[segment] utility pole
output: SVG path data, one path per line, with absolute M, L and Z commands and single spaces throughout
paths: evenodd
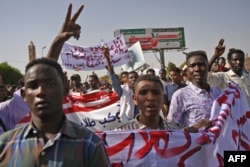
M 42 58 L 43 56 L 43 51 L 46 47 L 47 46 L 43 46 L 42 49 Z
M 164 49 L 159 49 L 160 57 L 161 69 L 165 69 L 166 68 L 165 65 L 164 53 Z

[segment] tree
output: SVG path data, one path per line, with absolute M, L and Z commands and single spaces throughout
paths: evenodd
M 169 62 L 166 69 L 167 75 L 169 75 L 170 69 L 175 68 L 176 68 L 176 65 L 173 63 L 169 61 Z
M 183 69 L 186 65 L 186 61 L 182 63 L 179 68 L 183 70 Z
M 0 64 L 0 74 L 2 77 L 5 84 L 13 84 L 18 85 L 18 80 L 22 78 L 23 78 L 23 74 L 21 74 L 20 70 L 9 65 L 8 64 L 7 62 L 4 62 Z

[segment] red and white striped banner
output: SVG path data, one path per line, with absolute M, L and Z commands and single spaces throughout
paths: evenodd
M 213 127 L 206 131 L 202 131 L 198 133 L 188 133 L 181 131 L 169 131 L 149 130 L 137 131 L 139 130 L 127 131 L 108 131 L 122 124 L 119 119 L 119 103 L 117 94 L 113 92 L 107 92 L 98 90 L 85 95 L 75 94 L 69 96 L 65 99 L 63 107 L 67 117 L 78 124 L 96 131 L 103 131 L 101 132 L 96 132 L 103 140 L 108 154 L 113 167 L 149 166 L 154 167 L 168 166 L 189 167 L 199 166 L 206 167 L 223 167 L 224 150 L 246 150 L 250 151 L 250 111 L 245 94 L 235 83 L 229 83 L 229 85 L 213 104 L 211 112 L 211 120 L 213 120 Z M 23 123 L 30 120 L 27 116 L 22 122 Z
M 86 127 L 93 131 L 98 131 L 111 130 L 118 126 L 122 125 L 122 123 L 119 116 L 120 112 L 119 113 L 120 108 L 119 99 L 118 95 L 114 91 L 99 90 L 95 90 L 85 94 L 73 93 L 65 97 L 63 104 L 63 110 L 67 118 L 72 121 L 84 127 Z M 23 118 L 17 126 L 24 124 L 30 121 L 31 117 L 29 113 L 27 116 Z
M 233 150 L 246 150 L 250 151 L 250 135 L 249 131 L 250 127 L 250 112 L 246 97 L 237 85 L 231 83 L 229 86 L 213 104 L 211 120 L 213 120 L 214 126 L 207 131 L 203 131 L 199 133 L 188 133 L 180 131 L 157 131 L 151 130 L 135 131 L 106 131 L 101 133 L 97 133 L 103 140 L 104 142 L 113 167 L 132 167 L 130 166 L 143 167 L 147 166 L 154 167 L 166 167 L 164 166 L 177 167 L 224 167 L 224 151 Z

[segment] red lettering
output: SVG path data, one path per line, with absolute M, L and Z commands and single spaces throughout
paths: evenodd
M 111 167 L 123 167 L 123 163 L 121 162 L 112 162 L 111 165 Z
M 219 166 L 217 167 L 224 167 L 224 158 L 218 153 L 217 152 L 217 157 L 219 164 Z
M 128 162 L 130 159 L 131 155 L 134 142 L 135 137 L 134 133 L 130 133 L 130 135 L 122 141 L 117 144 L 113 146 L 110 146 L 106 145 L 106 150 L 109 156 L 109 157 L 114 155 L 122 151 L 123 151 L 124 148 L 128 146 L 129 146 L 129 150 L 126 161 Z M 108 144 L 107 143 L 106 140 L 107 139 L 103 138 L 104 143 Z
M 167 158 L 172 157 L 181 153 L 186 150 L 190 146 L 191 142 L 190 134 L 188 133 L 183 133 L 187 141 L 183 146 L 176 147 L 168 149 L 167 149 L 169 138 L 169 133 L 171 133 L 172 132 L 163 133 L 159 131 L 149 131 L 151 132 L 142 131 L 140 133 L 143 138 L 144 142 L 145 140 L 145 145 L 135 153 L 135 156 L 139 158 L 143 158 L 145 156 L 150 152 L 152 148 L 154 148 L 156 152 L 160 156 L 164 158 Z M 158 144 L 160 140 L 163 140 L 165 144 L 163 148 L 159 148 L 158 145 Z
M 202 145 L 208 144 L 212 142 L 211 138 L 205 133 L 202 133 L 201 137 L 200 137 L 195 141 L 198 143 Z
M 195 153 L 201 149 L 201 146 L 197 146 L 199 147 L 196 147 L 192 149 L 183 155 L 180 159 L 179 164 L 178 162 L 178 167 L 185 167 L 184 161 Z

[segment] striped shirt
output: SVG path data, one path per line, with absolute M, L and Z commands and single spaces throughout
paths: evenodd
M 13 130 L 9 131 L 5 133 L 0 136 L 0 166 L 11 167 L 36 167 L 34 166 L 43 167 L 88 167 L 105 167 L 110 166 L 109 158 L 108 157 L 104 145 L 102 141 L 96 134 L 85 128 L 83 128 L 76 124 L 65 119 L 59 132 L 46 142 L 44 141 L 43 136 L 37 129 L 33 127 L 31 123 Z
M 150 129 L 150 128 L 140 122 L 139 119 L 140 114 L 138 114 L 134 119 L 130 121 L 115 129 L 116 130 L 135 130 L 133 129 L 143 130 Z M 181 129 L 179 128 L 178 124 L 177 124 L 173 122 L 171 122 L 162 118 L 161 116 L 160 119 L 160 123 L 158 131 L 159 130 L 177 130 Z

